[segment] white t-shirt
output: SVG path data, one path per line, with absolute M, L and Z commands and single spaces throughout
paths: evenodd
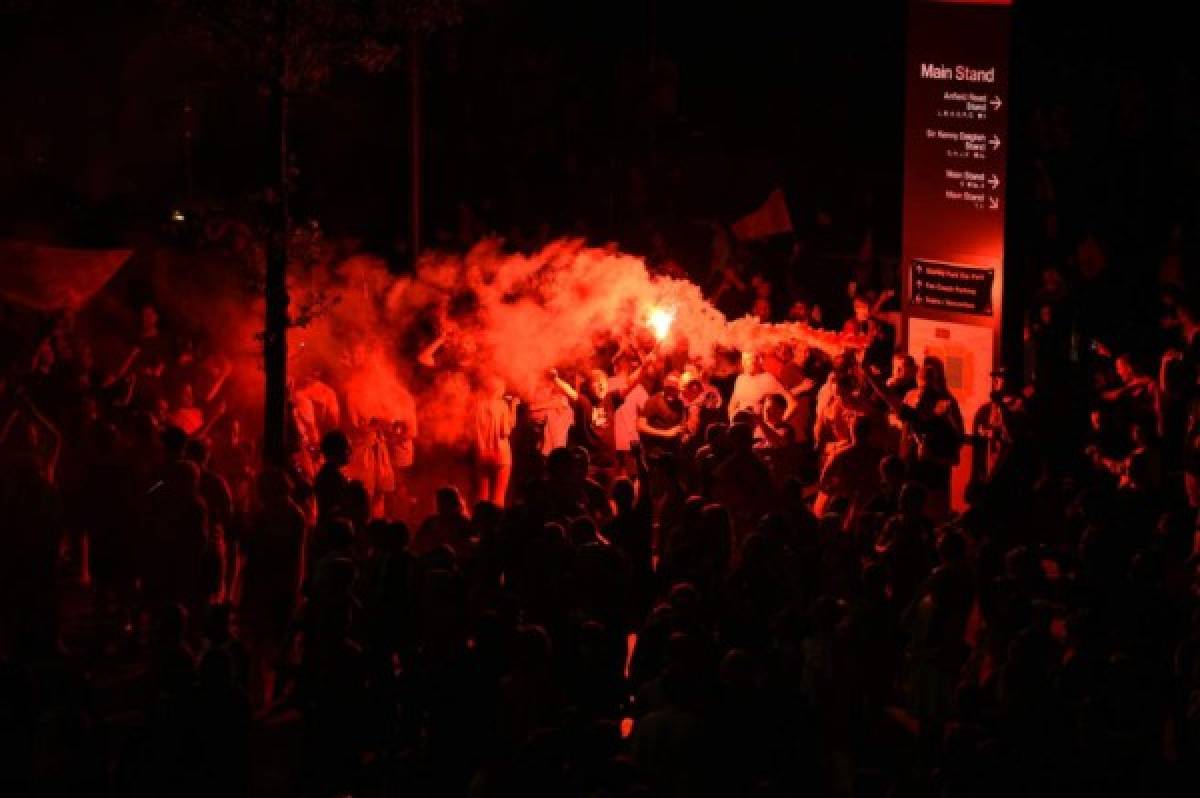
M 504 399 L 481 399 L 477 405 L 475 416 L 475 439 L 477 451 L 480 461 L 500 465 L 509 465 L 513 461 L 509 439 L 512 429 L 512 413 L 510 405 Z
M 828 405 L 835 395 L 835 388 L 837 375 L 831 372 L 826 381 L 818 390 L 816 397 L 814 411 L 814 418 L 819 420 L 823 415 Z
M 533 404 L 530 409 L 534 420 L 543 422 L 543 437 L 541 451 L 543 455 L 547 455 L 555 449 L 566 446 L 570 429 L 574 421 L 574 415 L 566 397 L 560 394 Z
M 736 379 L 728 409 L 729 418 L 732 421 L 738 412 L 745 409 L 750 410 L 757 414 L 761 414 L 764 399 L 771 394 L 786 394 L 786 390 L 776 377 L 769 372 L 764 371 L 754 375 L 743 373 Z
M 317 379 L 295 391 L 297 412 L 305 423 L 311 423 L 316 429 L 330 429 L 338 426 L 340 422 L 339 404 L 336 393 L 330 386 Z

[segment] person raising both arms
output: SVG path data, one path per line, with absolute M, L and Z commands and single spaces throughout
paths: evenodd
M 608 377 L 602 370 L 591 370 L 583 386 L 578 389 L 560 376 L 556 370 L 551 370 L 550 375 L 557 388 L 567 397 L 573 412 L 573 422 L 568 438 L 569 444 L 583 447 L 589 454 L 591 466 L 598 471 L 606 473 L 615 465 L 614 415 L 617 405 L 615 397 L 608 392 Z

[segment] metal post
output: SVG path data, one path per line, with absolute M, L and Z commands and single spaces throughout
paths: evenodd
M 409 226 L 412 264 L 415 269 L 423 245 L 422 236 L 422 139 L 421 32 L 413 28 L 408 33 L 408 57 L 409 109 L 410 124 L 409 139 L 409 206 Z

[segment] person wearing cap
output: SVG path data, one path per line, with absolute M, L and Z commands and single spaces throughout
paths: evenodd
M 638 420 L 638 430 L 648 454 L 653 455 L 661 453 L 674 454 L 679 451 L 685 431 L 686 409 L 681 394 L 681 379 L 678 372 L 670 372 L 663 379 L 662 390 L 649 398 L 643 407 Z
M 996 473 L 1010 457 L 1014 441 L 1014 424 L 1018 421 L 1017 416 L 1024 411 L 1023 400 L 1012 388 L 1009 368 L 1000 366 L 991 372 L 991 389 L 988 402 L 980 406 L 973 419 L 970 437 L 972 445 L 972 481 L 983 483 L 991 482 Z

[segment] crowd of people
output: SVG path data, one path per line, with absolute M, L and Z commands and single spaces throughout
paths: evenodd
M 1200 317 L 1184 296 L 1167 294 L 1157 364 L 1079 337 L 1070 319 L 1087 309 L 1060 270 L 1048 269 L 1027 321 L 1025 370 L 996 369 L 990 401 L 964 419 L 939 358 L 899 352 L 883 295 L 857 295 L 843 331 L 855 345 L 835 354 L 787 340 L 764 351 L 693 353 L 650 334 L 599 337 L 589 358 L 549 369 L 535 394 L 518 397 L 494 374 L 479 378 L 471 401 L 469 479 L 427 492 L 414 432 L 404 420 L 355 419 L 336 378 L 305 372 L 291 386 L 288 464 L 262 466 L 249 425 L 228 406 L 229 359 L 192 350 L 164 333 L 153 305 L 106 366 L 65 316 L 28 336 L 5 309 L 6 364 L 0 387 L 4 557 L 0 558 L 1 788 L 7 794 L 240 795 L 273 780 L 291 794 L 586 795 L 853 795 L 1162 794 L 1200 777 L 1200 627 L 1195 530 L 1200 488 Z M 295 717 L 299 738 L 284 756 L 262 756 L 264 727 Z M 121 713 L 106 707 L 99 672 L 125 663 Z M 83 613 L 101 631 L 83 641 L 69 629 Z M 954 469 L 970 472 L 963 498 L 951 495 Z M 436 345 L 420 357 L 437 368 Z

